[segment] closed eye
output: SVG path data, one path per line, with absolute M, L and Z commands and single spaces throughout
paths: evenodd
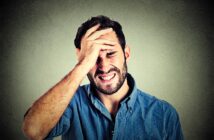
M 113 51 L 106 54 L 108 55 L 106 56 L 110 57 L 114 56 L 117 52 L 118 51 Z

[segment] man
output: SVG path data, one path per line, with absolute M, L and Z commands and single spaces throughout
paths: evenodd
M 134 79 L 127 71 L 127 62 L 130 57 L 130 50 L 126 43 L 122 28 L 119 23 L 104 16 L 93 17 L 81 25 L 78 31 L 75 39 L 75 43 L 78 62 L 74 68 L 58 83 L 35 102 L 25 115 L 23 126 L 23 131 L 28 138 L 33 140 L 48 139 L 61 135 L 63 140 L 112 140 L 145 140 L 149 139 L 154 140 L 182 140 L 183 137 L 178 115 L 176 111 L 171 105 L 164 101 L 160 100 L 137 89 Z M 79 86 L 86 75 L 90 81 L 89 85 Z

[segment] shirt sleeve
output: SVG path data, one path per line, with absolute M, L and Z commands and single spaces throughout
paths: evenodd
M 46 140 L 52 140 L 54 136 L 55 137 L 66 133 L 70 126 L 71 117 L 72 113 L 70 106 L 68 106 L 64 112 L 60 119 L 53 129 L 50 131 L 48 135 L 45 139 Z
M 167 103 L 168 105 L 168 107 L 165 107 L 165 113 L 164 122 L 165 130 L 164 134 L 165 132 L 164 138 L 165 136 L 164 140 L 184 140 L 182 129 L 180 122 L 179 116 L 176 110 L 171 105 Z

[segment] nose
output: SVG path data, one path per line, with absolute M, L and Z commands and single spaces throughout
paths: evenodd
M 97 60 L 97 65 L 99 69 L 105 72 L 107 72 L 109 69 L 109 63 L 110 65 L 109 60 L 109 59 L 105 57 L 101 56 L 99 56 Z

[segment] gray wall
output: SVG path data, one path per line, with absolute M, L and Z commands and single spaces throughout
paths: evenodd
M 46 1 L 39 0 L 33 1 L 34 0 L 23 1 L 10 3 L 11 1 L 1 5 L 1 30 L 0 35 L 1 39 L 0 62 L 1 67 L 0 72 L 0 104 L 1 120 L 0 118 L 1 134 L 0 139 L 10 140 L 14 139 L 19 140 L 25 139 L 21 131 L 21 125 L 24 113 L 33 102 L 72 69 L 76 62 L 73 40 L 77 29 L 81 23 L 92 16 L 103 14 L 119 21 L 123 26 L 127 41 L 131 49 L 131 59 L 128 65 L 129 72 L 135 77 L 139 88 L 161 99 L 169 101 L 176 108 L 179 113 L 185 137 L 188 140 L 202 140 L 214 138 L 212 133 L 214 129 L 213 114 L 214 114 L 213 93 L 213 65 L 214 61 L 213 56 L 213 22 L 211 12 L 211 6 L 207 2 L 179 0 L 138 0 L 126 1 L 122 0 L 114 1 L 108 1 L 79 0 L 71 1 L 67 0 L 63 1 L 52 0 Z M 89 82 L 85 79 L 84 83 Z

